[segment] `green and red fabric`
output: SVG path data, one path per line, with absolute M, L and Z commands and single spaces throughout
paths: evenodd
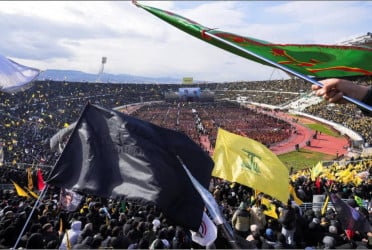
M 143 5 L 135 2 L 136 5 L 174 26 L 193 36 L 218 47 L 240 56 L 266 65 L 270 65 L 268 63 L 248 54 L 244 53 L 236 48 L 213 38 L 206 33 L 210 33 L 258 55 L 285 66 L 299 73 L 309 76 L 319 78 L 360 76 L 372 76 L 372 49 L 363 47 L 353 46 L 344 46 L 317 44 L 277 44 L 249 37 L 245 37 L 231 33 L 209 28 L 202 25 L 194 21 L 171 12 L 148 6 Z

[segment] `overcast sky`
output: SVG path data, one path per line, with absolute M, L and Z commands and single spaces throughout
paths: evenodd
M 49 69 L 62 69 L 77 70 L 94 74 L 99 72 L 103 55 L 108 58 L 103 72 L 115 74 L 127 74 L 154 77 L 192 77 L 196 80 L 214 81 L 263 80 L 281 79 L 287 76 L 280 71 L 245 59 L 225 51 L 193 37 L 174 27 L 128 1 L 0 1 L 0 54 L 14 60 L 19 63 L 44 70 Z M 372 16 L 372 1 L 137 1 L 142 4 L 170 11 L 193 20 L 207 27 L 277 43 L 305 43 L 334 44 L 350 38 L 371 32 Z

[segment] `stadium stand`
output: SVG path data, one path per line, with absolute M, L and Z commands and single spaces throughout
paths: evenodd
M 257 103 L 274 108 L 282 108 L 292 100 L 309 96 L 307 83 L 292 79 L 279 81 L 194 84 L 190 87 L 200 87 L 214 93 L 213 102 L 164 102 L 166 91 L 176 92 L 183 85 L 177 84 L 105 84 L 38 81 L 27 91 L 14 94 L 0 93 L 1 115 L 2 122 L 0 126 L 3 155 L 3 165 L 0 169 L 0 248 L 13 247 L 35 204 L 35 199 L 18 196 L 10 180 L 24 187 L 28 185 L 27 167 L 32 167 L 32 180 L 37 183 L 37 167 L 46 176 L 60 154 L 49 149 L 49 138 L 61 129 L 77 120 L 83 107 L 88 101 L 106 108 L 114 108 L 165 127 L 182 131 L 199 143 L 207 136 L 211 146 L 215 144 L 216 129 L 220 127 L 255 139 L 269 146 L 287 138 L 294 131 L 289 122 L 258 112 L 254 107 L 246 108 L 237 103 L 237 99 L 245 96 L 248 103 Z M 347 236 L 331 205 L 325 214 L 321 214 L 318 202 L 313 203 L 313 197 L 319 195 L 324 198 L 324 188 L 330 188 L 350 205 L 361 212 L 370 222 L 371 210 L 371 179 L 365 176 L 371 171 L 372 159 L 368 156 L 359 156 L 353 159 L 331 162 L 324 167 L 332 173 L 353 169 L 366 178 L 361 183 L 336 181 L 324 176 L 315 181 L 310 178 L 309 170 L 292 173 L 291 181 L 299 197 L 305 203 L 301 206 L 295 206 L 296 216 L 296 233 L 295 241 L 288 242 L 282 232 L 283 225 L 275 217 L 263 216 L 259 212 L 268 208 L 262 204 L 263 198 L 271 199 L 262 193 L 258 195 L 251 188 L 214 178 L 209 190 L 221 207 L 223 215 L 231 226 L 233 215 L 243 201 L 252 217 L 263 220 L 249 220 L 250 225 L 262 223 L 258 231 L 256 226 L 249 227 L 249 236 L 241 240 L 248 249 L 267 248 L 270 240 L 275 248 L 325 248 L 329 246 L 325 239 L 331 231 L 338 240 L 333 242 L 335 248 L 370 248 L 370 235 L 365 232 L 354 231 Z M 130 202 L 124 205 L 120 200 L 108 199 L 86 195 L 76 211 L 61 211 L 59 199 L 60 189 L 50 187 L 40 205 L 36 208 L 27 228 L 17 247 L 21 248 L 56 249 L 60 247 L 67 230 L 79 226 L 74 233 L 76 241 L 71 242 L 71 249 L 88 248 L 151 249 L 162 239 L 169 248 L 176 249 L 231 248 L 228 241 L 221 235 L 209 246 L 201 246 L 191 240 L 191 232 L 168 221 L 160 211 L 152 205 L 144 206 Z M 309 106 L 303 101 L 293 105 L 306 113 L 339 124 L 360 134 L 366 142 L 372 143 L 370 128 L 371 120 L 359 113 L 354 105 L 330 106 L 322 102 Z M 276 216 L 289 207 L 272 198 Z M 356 196 L 362 200 L 361 204 L 356 203 Z M 109 210 L 110 218 L 106 216 L 105 209 Z

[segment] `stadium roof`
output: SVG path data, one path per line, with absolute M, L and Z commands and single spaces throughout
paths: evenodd
M 366 35 L 358 36 L 355 37 L 344 41 L 337 44 L 340 45 L 351 45 L 362 46 L 370 48 L 372 48 L 372 33 L 368 31 Z

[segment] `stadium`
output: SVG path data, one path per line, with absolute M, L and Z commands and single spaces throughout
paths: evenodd
M 180 131 L 188 136 L 212 155 L 219 127 L 240 135 L 248 137 L 258 141 L 280 154 L 290 153 L 294 151 L 298 154 L 295 158 L 300 159 L 302 154 L 311 154 L 323 151 L 322 159 L 328 159 L 326 165 L 363 159 L 370 162 L 368 147 L 372 142 L 370 131 L 371 118 L 363 116 L 355 105 L 330 105 L 313 96 L 309 89 L 308 83 L 298 79 L 277 81 L 213 83 L 183 85 L 185 84 L 115 84 L 37 81 L 26 91 L 13 94 L 1 93 L 2 113 L 2 141 L 3 165 L 0 169 L 2 173 L 2 200 L 11 199 L 5 190 L 12 189 L 11 179 L 22 186 L 27 186 L 27 168 L 31 167 L 35 184 L 37 182 L 36 169 L 40 168 L 46 176 L 60 155 L 49 148 L 49 139 L 60 130 L 77 120 L 87 102 L 107 108 L 112 108 L 169 129 Z M 294 173 L 298 170 L 311 169 L 320 159 L 310 159 L 306 162 L 291 161 L 285 165 Z M 182 98 L 179 92 L 185 89 L 196 89 L 201 92 L 198 98 Z M 331 140 L 333 152 L 327 151 L 327 145 L 319 143 L 320 139 Z M 304 208 L 315 205 L 310 197 L 301 197 L 305 200 Z M 234 190 L 224 186 L 230 198 Z M 306 125 L 302 124 L 304 120 L 312 121 Z M 305 184 L 298 181 L 297 188 Z M 372 84 L 369 78 L 364 84 Z
M 282 249 L 371 248 L 371 210 L 372 119 L 354 104 L 329 104 L 312 93 L 310 83 L 292 75 L 289 79 L 258 81 L 174 83 L 170 84 L 79 82 L 44 80 L 35 81 L 22 91 L 14 93 L 0 92 L 1 113 L 0 174 L 0 248 L 37 249 L 97 249 L 101 248 L 136 249 L 231 249 Z M 220 130 L 231 133 L 231 147 L 238 145 L 247 159 L 227 161 L 233 166 L 253 172 L 248 181 L 231 181 L 214 172 L 213 164 L 217 165 L 216 154 Z M 349 40 L 340 44 L 371 47 L 371 32 L 366 35 Z M 372 78 L 368 76 L 349 78 L 362 85 L 372 86 Z M 213 228 L 204 215 L 220 226 L 211 237 L 209 231 Z M 99 80 L 107 58 L 103 57 Z M 257 164 L 269 157 L 268 164 Z M 225 154 L 229 156 L 236 152 L 226 150 Z M 282 200 L 286 193 L 291 198 Z M 73 186 L 75 190 L 65 188 Z

